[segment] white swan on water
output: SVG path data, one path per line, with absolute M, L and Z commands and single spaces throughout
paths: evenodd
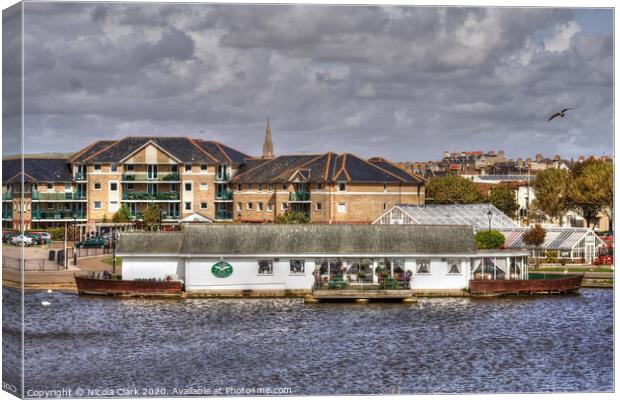
M 46 306 L 48 306 L 52 304 L 48 301 L 43 301 L 42 300 L 41 305 Z

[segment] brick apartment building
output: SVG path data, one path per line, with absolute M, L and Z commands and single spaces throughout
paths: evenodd
M 128 137 L 120 140 L 95 142 L 67 158 L 25 158 L 22 172 L 21 158 L 3 159 L 3 187 L 2 218 L 4 228 L 18 228 L 22 213 L 25 229 L 61 226 L 66 222 L 92 223 L 111 218 L 124 203 L 128 206 L 134 219 L 139 220 L 148 204 L 156 204 L 161 211 L 162 221 L 172 223 L 198 216 L 201 220 L 220 221 L 273 222 L 277 216 L 290 210 L 306 212 L 314 223 L 355 223 L 370 222 L 394 204 L 401 202 L 424 204 L 424 180 L 380 158 L 366 160 L 350 154 L 294 155 L 274 157 L 269 125 L 261 158 L 255 158 L 218 142 L 182 137 Z M 24 181 L 24 200 L 21 204 L 21 177 Z

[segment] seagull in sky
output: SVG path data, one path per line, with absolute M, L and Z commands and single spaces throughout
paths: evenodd
M 550 121 L 555 118 L 559 116 L 563 118 L 568 110 L 571 110 L 571 108 L 567 108 L 563 109 L 559 112 L 557 112 L 549 117 L 548 120 L 549 121 Z

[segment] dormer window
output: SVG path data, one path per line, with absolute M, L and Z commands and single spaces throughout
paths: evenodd
M 342 182 L 340 183 L 338 183 L 338 191 L 342 192 L 346 191 L 346 183 Z
M 192 165 L 190 164 L 185 164 L 185 172 L 191 172 L 192 170 Z
M 93 167 L 95 171 L 101 171 L 101 165 L 99 164 L 95 164 Z

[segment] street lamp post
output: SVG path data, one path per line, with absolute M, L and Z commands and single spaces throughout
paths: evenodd
M 490 208 L 487 213 L 489 223 L 488 226 L 488 230 L 490 233 L 491 229 L 491 223 L 493 214 Z

